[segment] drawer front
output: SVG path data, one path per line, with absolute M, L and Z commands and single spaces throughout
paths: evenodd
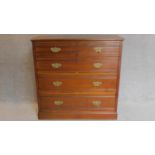
M 37 61 L 38 60 L 45 60 L 43 59 L 48 60 L 48 59 L 50 60 L 54 59 L 65 60 L 71 59 L 72 60 L 76 60 L 78 56 L 78 51 L 79 53 L 78 49 L 74 48 L 66 47 L 36 47 L 36 53 L 35 53 Z
M 38 85 L 40 90 L 51 90 L 59 92 L 60 91 L 72 92 L 81 91 L 85 91 L 89 90 L 96 91 L 114 91 L 116 88 L 116 81 L 117 83 L 116 77 L 114 77 L 110 79 L 101 77 L 96 78 L 90 77 L 92 78 L 87 78 L 83 76 L 83 78 L 69 78 L 71 77 L 65 78 L 46 78 L 40 78 L 38 79 L 39 83 Z
M 61 72 L 105 72 L 117 71 L 118 63 L 118 58 L 116 57 L 109 57 L 104 60 L 89 61 L 76 61 L 78 62 L 70 61 L 37 61 L 36 66 L 38 71 L 44 71 Z
M 101 47 L 36 47 L 36 59 L 41 60 L 48 60 L 57 59 L 61 60 L 76 59 L 90 59 L 99 58 L 107 56 L 120 56 L 120 48 L 118 47 L 103 47 L 99 46 Z
M 79 59 L 88 59 L 88 60 L 92 58 L 93 59 L 100 59 L 98 58 L 103 59 L 108 59 L 108 57 L 112 57 L 113 56 L 115 57 L 120 56 L 120 48 L 118 47 L 107 47 L 97 46 L 95 47 L 79 48 Z
M 45 97 L 40 97 L 40 108 L 43 109 L 47 109 L 54 110 L 59 109 L 63 110 L 68 109 L 77 109 L 75 110 L 82 109 L 100 110 L 114 108 L 115 106 L 115 97 L 106 97 L 98 96 L 94 97 L 82 96 L 63 96 L 59 95 L 61 96 Z

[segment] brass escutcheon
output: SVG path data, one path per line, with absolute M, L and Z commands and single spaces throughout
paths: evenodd
M 103 52 L 103 47 L 96 47 L 93 49 L 97 52 L 95 53 L 99 53 Z
M 58 87 L 62 85 L 62 82 L 60 81 L 53 81 L 53 85 L 56 87 Z
M 101 101 L 94 101 L 91 103 L 95 106 L 100 106 L 101 105 Z
M 99 81 L 95 81 L 94 83 L 93 81 L 93 86 L 94 86 L 98 87 L 102 85 L 103 83 Z
M 59 53 L 61 50 L 61 48 L 57 47 L 54 47 L 50 48 L 51 52 L 54 53 Z
M 54 104 L 58 106 L 59 106 L 61 105 L 65 102 L 61 101 L 57 100 L 59 101 L 54 101 Z
M 63 65 L 60 63 L 53 63 L 51 64 L 52 68 L 57 69 L 61 67 Z
M 102 63 L 94 63 L 93 66 L 97 69 L 101 68 L 103 65 Z

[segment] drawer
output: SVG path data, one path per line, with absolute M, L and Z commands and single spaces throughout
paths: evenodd
M 40 109 L 59 110 L 76 109 L 76 110 L 80 109 L 101 110 L 115 108 L 115 97 L 111 96 L 112 97 L 93 96 L 64 96 L 58 95 L 60 96 L 46 97 L 40 97 L 39 101 L 39 105 Z
M 113 91 L 116 89 L 117 77 L 111 77 L 97 76 L 99 77 L 93 76 L 90 77 L 86 76 L 80 76 L 76 75 L 71 77 L 63 76 L 54 76 L 51 78 L 38 78 L 38 86 L 40 90 L 50 90 L 58 92 L 64 91 L 67 92 L 80 92 L 89 90 L 94 91 L 105 91 L 103 90 Z
M 35 55 L 37 60 L 45 60 L 43 59 L 48 60 L 49 58 L 49 60 L 53 59 L 66 60 L 71 59 L 76 60 L 78 56 L 79 51 L 77 50 L 79 49 L 67 47 L 36 47 L 36 50 Z
M 108 57 L 115 57 L 120 56 L 120 48 L 118 47 L 107 47 L 97 46 L 95 47 L 79 48 L 78 47 L 79 53 L 78 58 L 81 59 L 86 59 L 87 57 L 88 61 L 90 59 L 108 59 Z
M 59 61 L 61 60 L 53 61 L 37 61 L 36 63 L 36 67 L 38 71 L 44 71 L 61 72 L 109 72 L 113 71 L 116 72 L 118 67 L 118 57 L 107 57 L 107 58 L 103 60 L 85 61 Z
M 48 60 L 57 59 L 61 60 L 76 59 L 74 60 L 81 59 L 91 59 L 104 57 L 109 56 L 120 56 L 120 48 L 118 47 L 36 47 L 36 53 L 35 53 L 37 61 L 38 60 Z

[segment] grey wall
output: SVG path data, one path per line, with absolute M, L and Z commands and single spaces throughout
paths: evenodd
M 155 120 L 155 35 L 122 35 L 125 39 L 123 51 L 122 68 L 121 80 L 120 93 L 120 97 L 119 112 L 120 116 L 119 117 L 120 120 Z
M 32 52 L 30 39 L 35 35 L 0 35 L 0 120 L 37 120 L 37 105 L 35 91 L 35 83 L 34 74 Z M 155 120 L 155 35 L 121 35 L 125 38 L 123 50 L 121 79 L 120 88 L 119 107 L 118 105 L 119 120 Z

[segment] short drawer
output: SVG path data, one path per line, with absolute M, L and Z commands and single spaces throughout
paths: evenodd
M 107 110 L 115 107 L 115 97 L 111 97 L 93 96 L 63 96 L 59 95 L 61 96 L 45 97 L 40 97 L 39 104 L 40 109 L 58 110 L 73 109 L 77 109 L 75 110 L 82 109 L 99 110 L 107 109 Z
M 116 90 L 117 77 L 108 77 L 100 76 L 96 77 L 90 76 L 92 77 L 82 76 L 77 76 L 77 78 L 76 75 L 74 77 L 64 76 L 65 77 L 59 76 L 54 76 L 51 78 L 39 78 L 38 81 L 38 86 L 40 90 L 50 90 L 58 92 L 63 92 L 61 91 L 70 92 L 75 92 L 80 91 L 80 92 L 89 90 L 96 91 L 112 91 Z
M 76 60 L 78 57 L 79 52 L 78 49 L 69 47 L 36 47 L 36 50 L 35 55 L 37 60 L 50 60 L 54 59 L 59 60 L 69 60 L 67 59 L 71 60 L 69 59 L 74 60 Z
M 36 53 L 35 53 L 37 61 L 38 60 L 50 60 L 54 59 L 65 60 L 71 59 L 75 60 L 84 59 L 94 59 L 109 56 L 120 56 L 120 48 L 118 47 L 103 47 L 99 46 L 101 47 L 36 47 Z
M 107 58 L 103 60 L 85 61 L 76 61 L 78 62 L 72 61 L 62 61 L 58 60 L 52 61 L 37 61 L 36 63 L 36 67 L 38 71 L 44 71 L 61 72 L 108 72 L 115 71 L 116 73 L 118 66 L 118 57 L 107 57 Z
M 82 59 L 86 60 L 87 58 L 87 60 L 91 59 L 95 60 L 93 59 L 108 59 L 110 57 L 116 57 L 120 56 L 120 47 L 109 47 L 99 46 L 95 46 L 97 47 L 93 47 L 79 48 L 78 60 L 79 59 L 83 60 Z

